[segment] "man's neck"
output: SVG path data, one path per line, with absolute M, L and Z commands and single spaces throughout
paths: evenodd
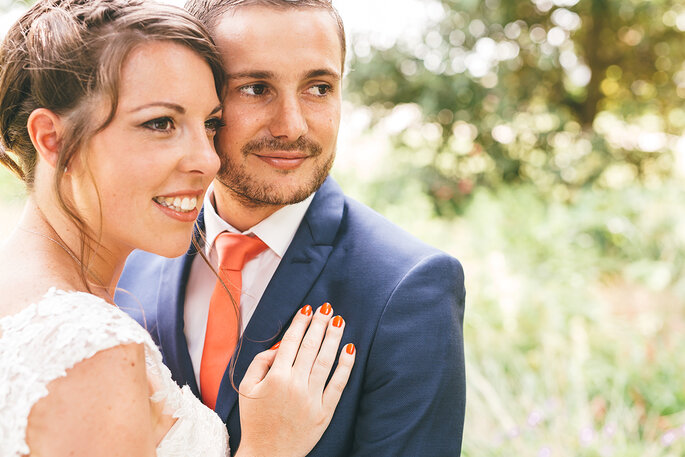
M 231 193 L 233 192 L 220 184 L 215 186 L 214 191 L 214 204 L 217 214 L 225 221 L 239 231 L 243 232 L 253 227 L 283 207 L 278 205 L 248 205 L 236 196 Z

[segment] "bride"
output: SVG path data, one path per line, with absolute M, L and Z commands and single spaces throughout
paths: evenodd
M 17 228 L 0 249 L 0 456 L 228 456 L 226 426 L 186 388 L 176 386 L 146 330 L 113 305 L 112 299 L 126 256 L 135 248 L 171 257 L 181 255 L 189 243 L 199 204 L 219 165 L 212 138 L 221 126 L 221 93 L 224 77 L 218 55 L 202 25 L 178 8 L 128 0 L 42 0 L 29 10 L 9 31 L 0 50 L 0 160 L 26 183 L 29 198 Z M 239 388 L 243 439 L 235 457 L 304 456 L 313 448 L 330 421 L 354 362 L 353 345 L 343 352 L 327 384 L 344 328 L 332 325 L 331 317 L 305 307 L 294 319 L 280 346 L 256 356 Z M 167 200 L 184 195 L 181 210 L 168 207 Z

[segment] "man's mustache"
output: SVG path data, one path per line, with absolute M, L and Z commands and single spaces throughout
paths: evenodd
M 300 151 L 305 152 L 308 156 L 312 157 L 320 155 L 322 151 L 322 147 L 317 143 L 305 137 L 301 137 L 293 142 L 287 142 L 273 138 L 265 138 L 258 140 L 254 140 L 247 143 L 242 147 L 241 152 L 245 155 L 258 153 L 266 150 L 277 151 Z

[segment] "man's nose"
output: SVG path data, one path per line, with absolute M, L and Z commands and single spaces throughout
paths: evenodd
M 279 97 L 277 101 L 269 129 L 272 136 L 278 138 L 288 141 L 295 141 L 307 133 L 308 129 L 307 121 L 300 101 L 298 95 L 287 95 Z

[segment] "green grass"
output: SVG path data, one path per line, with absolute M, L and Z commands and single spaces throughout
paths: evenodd
M 470 243 L 464 245 L 469 298 L 465 324 L 465 338 L 469 385 L 467 421 L 464 445 L 464 456 L 554 455 L 559 456 L 667 456 L 684 454 L 685 398 L 685 362 L 679 355 L 685 352 L 685 339 L 681 338 L 685 316 L 682 272 L 685 244 L 682 228 L 685 212 L 685 193 L 673 186 L 652 191 L 636 188 L 613 192 L 584 192 L 571 207 L 547 202 L 528 188 L 479 193 L 459 223 L 466 225 Z

